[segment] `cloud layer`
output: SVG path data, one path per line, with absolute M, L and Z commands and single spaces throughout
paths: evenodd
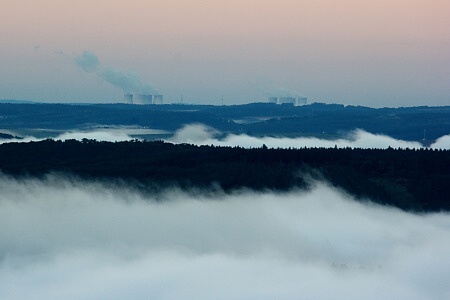
M 212 299 L 296 299 L 303 298 L 326 299 L 444 299 L 450 296 L 447 280 L 450 275 L 448 252 L 450 245 L 450 215 L 443 214 L 416 215 L 367 203 L 358 203 L 348 196 L 320 182 L 310 192 L 294 191 L 282 194 L 243 191 L 228 195 L 219 192 L 170 190 L 156 195 L 141 195 L 129 188 L 50 177 L 43 181 L 31 180 L 18 181 L 1 176 L 0 215 L 0 299 Z

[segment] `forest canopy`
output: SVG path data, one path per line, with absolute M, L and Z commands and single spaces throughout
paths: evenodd
M 250 149 L 235 147 L 198 146 L 187 144 L 177 145 L 161 141 L 132 141 L 111 143 L 85 139 L 81 141 L 72 140 L 58 141 L 48 139 L 40 142 L 18 143 L 7 143 L 0 146 L 0 170 L 6 175 L 17 177 L 43 177 L 51 173 L 65 174 L 83 178 L 132 183 L 138 188 L 146 191 L 162 189 L 175 186 L 182 188 L 219 188 L 227 192 L 245 188 L 260 190 L 270 189 L 284 191 L 296 188 L 310 188 L 314 180 L 327 181 L 332 185 L 343 189 L 363 201 L 369 200 L 382 204 L 394 206 L 406 210 L 419 212 L 428 211 L 450 211 L 450 150 L 416 149 L 347 149 L 328 148 L 280 149 L 269 149 L 265 147 Z

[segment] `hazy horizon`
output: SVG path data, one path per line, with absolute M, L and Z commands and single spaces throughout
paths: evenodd
M 307 1 L 281 0 L 209 1 L 191 0 L 147 1 L 139 0 L 65 1 L 45 0 L 32 2 L 23 0 L 5 0 L 0 3 L 0 33 L 2 37 L 2 46 L 0 50 L 0 99 L 35 100 L 45 102 L 121 102 L 123 98 L 123 86 L 117 85 L 117 79 L 139 78 L 142 83 L 148 83 L 163 95 L 166 103 L 180 102 L 182 96 L 186 103 L 213 104 L 234 104 L 266 101 L 268 95 L 289 91 L 307 97 L 310 102 L 338 103 L 376 107 L 416 106 L 421 105 L 440 106 L 450 104 L 450 2 L 443 0 L 409 0 L 383 1 L 329 0 Z M 75 61 L 86 52 L 95 54 L 102 67 L 99 77 L 91 70 L 81 68 Z

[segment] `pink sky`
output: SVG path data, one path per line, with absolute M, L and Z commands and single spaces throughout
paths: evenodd
M 2 41 L 0 52 L 0 99 L 32 99 L 46 101 L 121 101 L 122 91 L 79 69 L 72 61 L 85 50 L 95 53 L 103 65 L 137 73 L 155 86 L 165 95 L 167 102 L 178 101 L 181 95 L 189 101 L 201 103 L 216 103 L 223 95 L 230 104 L 265 100 L 270 90 L 279 87 L 297 91 L 313 101 L 383 106 L 416 105 L 450 105 L 450 0 L 380 0 L 376 1 L 334 0 L 295 1 L 291 0 L 177 0 L 79 1 L 66 0 L 2 0 L 0 4 L 0 34 Z

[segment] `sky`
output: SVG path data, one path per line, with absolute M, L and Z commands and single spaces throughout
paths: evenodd
M 132 187 L 117 187 L 110 183 L 89 182 L 52 175 L 40 180 L 30 179 L 15 180 L 2 175 L 0 183 L 0 299 L 11 299 L 249 299 L 448 299 L 450 295 L 448 284 L 450 265 L 448 250 L 450 246 L 450 217 L 449 213 L 414 214 L 372 204 L 368 201 L 358 202 L 346 193 L 319 182 L 307 191 L 273 192 L 237 191 L 227 194 L 220 191 L 184 191 L 170 189 L 157 194 L 136 192 Z
M 450 101 L 450 3 L 446 0 L 384 0 L 372 1 L 350 0 L 158 0 L 38 0 L 0 0 L 0 99 L 15 99 L 51 102 L 122 102 L 124 90 L 117 78 L 125 80 L 136 79 L 142 84 L 163 95 L 165 103 L 178 102 L 220 104 L 235 104 L 266 101 L 268 96 L 288 93 L 307 97 L 310 102 L 356 104 L 377 107 L 389 106 L 448 105 Z M 85 69 L 79 63 L 85 53 L 96 57 L 98 69 Z

